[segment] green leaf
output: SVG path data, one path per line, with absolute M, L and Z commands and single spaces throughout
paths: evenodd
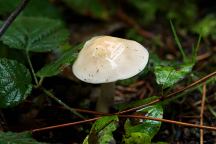
M 150 120 L 143 120 L 127 119 L 124 126 L 125 132 L 125 134 L 123 138 L 123 141 L 127 144 L 131 143 L 136 144 L 149 144 L 151 143 L 151 139 L 156 135 L 160 128 L 162 122 Z M 163 118 L 163 109 L 161 105 L 160 104 L 156 104 L 156 105 L 149 106 L 139 110 L 136 112 L 140 115 L 142 114 L 149 117 L 158 118 Z
M 2 108 L 11 107 L 17 105 L 26 99 L 26 97 L 30 94 L 32 89 L 31 78 L 30 72 L 28 70 L 25 66 L 21 64 L 16 61 L 3 58 L 0 58 L 0 107 Z
M 38 142 L 32 138 L 32 136 L 30 132 L 23 132 L 19 133 L 11 132 L 0 132 L 0 143 L 3 144 L 46 144 L 44 143 Z
M 89 15 L 93 17 L 103 19 L 107 19 L 109 18 L 109 14 L 107 9 L 104 6 L 100 0 L 63 0 L 67 5 L 77 12 L 83 15 L 88 15 L 89 17 Z
M 145 133 L 141 132 L 134 132 L 130 134 L 130 136 L 124 138 L 124 143 L 127 144 L 151 144 L 151 139 L 149 135 Z
M 205 17 L 197 23 L 196 22 L 195 26 L 193 25 L 192 31 L 199 34 L 203 37 L 206 37 L 210 35 L 216 35 L 216 17 L 213 15 L 208 15 Z
M 179 65 L 179 68 L 177 68 L 173 66 L 155 66 L 154 72 L 156 77 L 156 81 L 160 86 L 161 84 L 163 89 L 164 89 L 174 85 L 176 83 L 184 78 L 184 77 L 191 72 L 194 65 L 194 63 L 185 63 L 187 64 L 183 64 Z
M 1 39 L 3 43 L 7 45 L 11 48 L 21 49 L 22 50 L 36 52 L 43 52 L 50 51 L 50 50 L 58 48 L 61 44 L 67 40 L 68 36 L 68 32 L 64 27 L 61 21 L 45 18 L 33 17 L 19 17 L 11 26 L 6 32 Z
M 119 121 L 117 116 L 104 116 L 95 122 L 92 127 L 90 133 L 84 141 L 83 144 L 109 144 L 115 142 L 114 138 L 113 137 L 112 132 L 113 132 L 117 129 L 118 121 Z
M 56 75 L 60 73 L 63 69 L 69 65 L 70 65 L 74 62 L 78 55 L 77 50 L 78 49 L 79 49 L 84 45 L 82 44 L 81 44 L 77 46 L 73 48 L 72 48 L 64 53 L 61 57 L 52 63 L 47 65 L 37 72 L 36 75 L 40 77 L 48 77 Z

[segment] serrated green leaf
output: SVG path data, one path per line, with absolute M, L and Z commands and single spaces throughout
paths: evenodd
M 61 44 L 67 40 L 68 36 L 68 32 L 64 27 L 61 22 L 62 21 L 45 18 L 35 17 L 19 17 L 11 26 L 2 37 L 1 39 L 3 43 L 7 45 L 11 48 L 21 49 L 22 50 L 36 52 L 45 52 L 58 48 Z
M 107 19 L 109 18 L 109 14 L 107 9 L 102 4 L 99 0 L 63 0 L 67 5 L 77 12 L 84 15 L 89 15 L 93 17 L 103 19 Z
M 32 89 L 31 78 L 30 72 L 28 70 L 25 66 L 21 64 L 16 61 L 3 58 L 0 58 L 0 107 L 2 108 L 11 107 L 17 105 L 26 99 L 26 98 L 30 93 Z
M 163 89 L 164 89 L 169 87 L 173 85 L 184 78 L 185 76 L 191 72 L 194 65 L 194 63 L 187 63 L 185 64 L 181 64 L 178 69 L 173 66 L 174 67 L 170 66 L 161 66 L 159 65 L 155 66 L 154 71 L 156 77 L 156 81 L 160 86 L 161 84 Z
M 119 121 L 117 116 L 104 116 L 95 122 L 92 127 L 90 133 L 84 141 L 83 144 L 109 144 L 115 142 L 114 138 L 113 137 L 112 132 L 114 132 L 117 128 L 118 124 L 118 120 Z
M 79 45 L 67 51 L 58 59 L 52 63 L 47 65 L 37 72 L 36 75 L 40 77 L 48 77 L 53 76 L 58 74 L 66 67 L 74 62 L 78 55 L 77 50 L 78 49 L 79 49 L 84 45 L 82 44 Z
M 11 132 L 0 132 L 0 144 L 46 144 L 44 143 L 38 142 L 32 138 L 32 136 L 30 132 L 23 132 L 19 133 Z
M 127 119 L 124 126 L 125 132 L 125 136 L 124 134 L 123 140 L 125 143 L 144 144 L 149 144 L 151 143 L 151 139 L 156 135 L 160 128 L 162 122 L 150 120 L 137 120 L 137 121 L 134 119 Z M 144 108 L 137 111 L 140 114 L 138 115 L 142 114 L 149 117 L 158 118 L 162 118 L 163 116 L 163 109 L 161 105 L 160 104 L 156 104 L 156 105 L 149 106 Z

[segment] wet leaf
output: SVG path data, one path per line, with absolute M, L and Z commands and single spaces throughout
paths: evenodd
M 125 137 L 124 139 L 124 143 L 127 144 L 151 144 L 151 139 L 148 134 L 139 132 L 134 132 L 132 133 L 131 133 L 129 137 Z
M 46 144 L 44 143 L 38 142 L 32 138 L 31 133 L 29 132 L 13 133 L 15 132 L 0 132 L 0 143 L 3 144 Z
M 30 72 L 28 70 L 25 66 L 21 64 L 16 61 L 3 58 L 0 58 L 0 107 L 2 108 L 11 107 L 17 105 L 26 99 L 26 98 L 30 93 L 32 89 L 31 78 Z
M 179 65 L 179 68 L 177 68 L 173 66 L 159 66 L 161 65 L 155 66 L 154 71 L 156 78 L 157 83 L 160 85 L 162 85 L 163 90 L 164 89 L 174 85 L 176 83 L 186 77 L 186 75 L 190 73 L 191 72 L 194 65 L 194 63 L 185 63 L 187 64 L 183 64 Z
M 68 32 L 64 27 L 61 21 L 46 18 L 34 17 L 19 17 L 9 28 L 6 32 L 2 37 L 1 39 L 3 43 L 7 45 L 11 48 L 19 49 L 27 51 L 38 52 L 45 52 L 50 51 L 59 47 L 62 43 L 66 41 L 68 37 Z
M 123 141 L 128 144 L 130 143 L 139 144 L 149 144 L 151 143 L 151 139 L 156 135 L 160 128 L 162 122 L 150 120 L 143 120 L 127 119 L 124 126 L 125 132 L 125 134 L 123 138 Z M 155 118 L 162 118 L 163 116 L 163 109 L 161 105 L 160 104 L 156 104 L 156 105 L 149 106 L 144 108 L 137 111 L 137 114 Z
M 112 132 L 113 132 L 117 129 L 118 121 L 118 117 L 116 116 L 104 116 L 95 122 L 92 127 L 90 133 L 84 141 L 83 144 L 110 144 L 115 143 Z

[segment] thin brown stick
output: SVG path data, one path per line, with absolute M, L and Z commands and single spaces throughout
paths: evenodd
M 202 98 L 201 103 L 200 118 L 200 126 L 203 126 L 203 116 L 205 104 L 206 92 L 206 83 L 203 84 Z M 204 142 L 204 136 L 203 138 L 204 133 L 203 129 L 200 129 L 200 144 L 203 144 Z
M 210 57 L 212 53 L 208 52 L 206 53 L 205 53 L 196 57 L 197 62 L 198 61 L 205 60 L 205 59 Z
M 116 114 L 122 114 L 130 112 L 135 111 L 144 107 L 160 102 L 164 100 L 172 97 L 180 93 L 185 91 L 198 85 L 199 84 L 200 84 L 206 81 L 210 78 L 216 76 L 216 71 L 213 72 L 202 78 L 183 88 L 172 93 L 167 95 L 168 96 L 164 96 L 163 99 L 158 98 L 146 104 L 142 105 L 129 109 L 115 113 Z
M 188 123 L 182 122 L 171 120 L 158 118 L 154 118 L 145 116 L 135 115 L 118 115 L 119 117 L 130 118 L 142 119 L 153 120 L 162 122 L 167 123 L 175 124 L 177 125 L 190 127 L 202 129 L 212 130 L 216 131 L 216 127 L 207 126 L 199 125 Z M 74 122 L 63 124 L 52 126 L 41 128 L 35 129 L 31 131 L 32 133 L 48 130 L 57 128 L 61 128 L 69 126 L 77 125 L 79 124 L 91 122 L 96 120 L 102 117 L 96 117 L 94 118 L 85 120 Z M 112 114 L 108 114 L 106 115 L 110 115 Z
M 158 121 L 166 123 L 169 123 L 178 125 L 183 126 L 196 128 L 203 129 L 211 130 L 216 131 L 216 127 L 208 126 L 199 125 L 188 123 L 177 121 L 165 119 L 158 118 L 154 118 L 145 116 L 135 115 L 117 115 L 120 117 L 133 118 L 140 119 L 144 119 Z
M 12 23 L 19 14 L 25 7 L 28 3 L 30 1 L 28 0 L 22 0 L 22 1 L 17 7 L 14 11 L 14 12 L 11 13 L 9 17 L 8 17 L 0 28 L 0 37 L 1 37 Z
M 31 131 L 32 133 L 48 130 L 58 128 L 63 128 L 64 127 L 76 125 L 86 123 L 94 121 L 100 118 L 101 117 L 94 117 L 96 118 L 88 119 L 84 120 L 75 122 L 67 123 L 58 125 L 45 127 L 32 130 Z
M 79 108 L 74 108 L 74 110 L 81 113 L 88 113 L 88 114 L 93 114 L 93 115 L 109 115 L 108 113 L 98 112 L 97 111 L 87 110 L 87 109 L 79 109 Z M 110 115 L 112 115 L 110 114 Z

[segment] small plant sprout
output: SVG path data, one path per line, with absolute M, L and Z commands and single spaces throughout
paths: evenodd
M 115 94 L 115 83 L 117 80 L 121 80 L 125 79 L 130 78 L 142 71 L 145 67 L 148 61 L 149 55 L 148 51 L 142 45 L 135 41 L 115 37 L 107 36 L 97 36 L 92 38 L 85 43 L 83 48 L 80 52 L 76 60 L 73 65 L 73 72 L 76 77 L 81 80 L 88 83 L 97 84 L 101 84 L 101 94 L 97 101 L 96 110 L 102 112 L 108 112 L 110 107 L 113 103 L 113 99 Z

